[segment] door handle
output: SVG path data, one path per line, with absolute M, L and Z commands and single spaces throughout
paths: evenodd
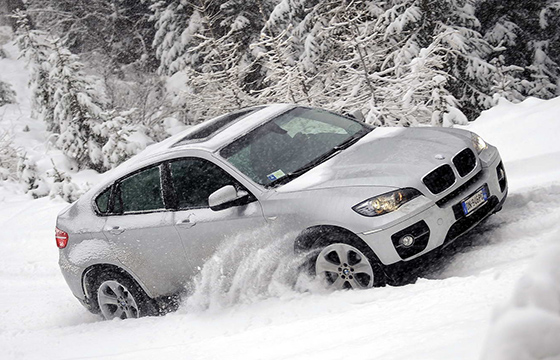
M 182 227 L 189 228 L 195 225 L 196 223 L 193 218 L 194 217 L 190 216 L 186 218 L 178 221 L 176 223 L 177 226 Z
M 118 226 L 114 226 L 108 230 L 109 232 L 110 233 L 114 235 L 118 235 L 124 232 L 126 230 L 124 229 L 123 229 Z

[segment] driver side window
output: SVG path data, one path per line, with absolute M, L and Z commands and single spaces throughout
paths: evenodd
M 241 186 L 228 174 L 218 166 L 211 162 L 200 158 L 183 158 L 170 163 L 171 177 L 171 181 L 175 195 L 175 207 L 179 210 L 209 207 L 208 198 L 212 193 L 226 185 L 234 185 L 237 189 Z

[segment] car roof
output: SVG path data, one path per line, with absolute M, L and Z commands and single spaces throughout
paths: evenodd
M 205 127 L 214 122 L 219 121 L 222 116 L 206 121 L 177 134 L 158 143 L 151 145 L 133 158 L 140 160 L 157 157 L 173 151 L 192 149 L 205 151 L 213 153 L 220 149 L 224 146 L 274 117 L 288 110 L 297 106 L 292 104 L 271 104 L 265 106 L 255 107 L 256 111 L 242 115 L 231 122 L 218 129 L 205 138 L 199 138 L 195 135 L 193 140 L 193 134 L 195 134 Z
M 114 181 L 137 169 L 141 168 L 150 164 L 169 159 L 171 154 L 184 154 L 185 151 L 192 150 L 204 151 L 210 153 L 214 153 L 229 143 L 269 120 L 284 112 L 298 106 L 293 104 L 271 104 L 269 105 L 261 106 L 250 108 L 255 110 L 232 119 L 223 126 L 212 132 L 205 138 L 200 138 L 195 134 L 213 122 L 219 121 L 222 116 L 207 121 L 192 127 L 160 142 L 149 146 L 141 152 L 117 167 L 104 174 L 104 181 L 93 188 L 94 193 L 106 184 Z
M 179 140 L 174 142 L 170 147 L 175 148 L 194 148 L 214 152 L 241 136 L 247 133 L 274 117 L 296 106 L 292 104 L 269 104 L 271 105 L 260 106 L 239 110 L 207 121 L 183 132 L 178 135 Z M 197 133 L 203 133 L 202 129 L 207 128 L 211 128 L 213 123 L 218 127 L 206 137 L 201 138 L 197 137 Z M 226 121 L 224 125 L 220 124 L 221 120 L 229 115 L 233 115 L 230 121 Z

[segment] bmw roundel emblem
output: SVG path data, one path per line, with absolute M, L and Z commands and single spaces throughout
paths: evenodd
M 435 157 L 435 159 L 440 160 L 444 160 L 445 158 L 445 156 L 441 154 L 436 154 Z

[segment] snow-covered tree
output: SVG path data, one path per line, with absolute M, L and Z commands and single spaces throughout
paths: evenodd
M 537 0 L 528 2 L 516 1 L 481 0 L 477 4 L 476 17 L 481 20 L 483 34 L 488 41 L 499 49 L 493 56 L 498 64 L 506 69 L 514 69 L 508 73 L 506 83 L 513 84 L 514 89 L 508 92 L 508 96 L 518 99 L 528 96 L 535 96 L 543 98 L 549 98 L 559 95 L 558 82 L 560 78 L 560 28 L 558 24 L 560 20 L 560 2 L 553 0 Z
M 15 179 L 17 176 L 17 169 L 19 161 L 19 152 L 17 147 L 13 143 L 12 136 L 6 131 L 0 129 L 0 179 L 2 180 Z
M 258 93 L 258 99 L 264 102 L 283 102 L 300 103 L 310 105 L 314 103 L 310 91 L 310 79 L 304 72 L 303 66 L 299 65 L 297 52 L 292 46 L 293 39 L 290 33 L 293 28 L 289 27 L 275 36 L 270 35 L 266 32 L 262 32 L 260 41 L 253 44 L 256 60 L 261 61 L 266 70 L 267 74 L 263 80 L 263 87 Z
M 160 62 L 160 73 L 171 75 L 183 72 L 186 76 L 184 99 L 184 106 L 190 109 L 192 118 L 203 119 L 234 109 L 249 105 L 254 102 L 249 92 L 259 87 L 262 81 L 259 64 L 254 59 L 249 46 L 252 39 L 256 38 L 265 19 L 261 11 L 268 6 L 268 1 L 244 1 L 232 0 L 224 2 L 212 0 L 201 0 L 187 3 L 181 1 L 157 2 L 152 7 L 157 30 L 154 42 Z
M 130 125 L 130 120 L 126 118 L 129 113 L 122 113 L 118 114 L 110 113 L 103 116 L 109 118 L 99 125 L 99 131 L 101 136 L 106 140 L 101 150 L 104 168 L 110 169 L 115 167 L 129 158 L 143 150 L 144 146 L 134 141 L 131 141 L 130 136 L 136 131 L 137 127 Z
M 201 13 L 200 21 L 204 29 L 195 35 L 198 45 L 188 48 L 186 53 L 196 60 L 184 69 L 189 81 L 188 85 L 191 90 L 187 93 L 189 103 L 195 108 L 204 109 L 201 114 L 197 114 L 197 117 L 201 115 L 205 117 L 218 115 L 223 112 L 244 107 L 253 103 L 244 88 L 244 81 L 245 67 L 250 66 L 242 61 L 243 53 L 240 49 L 240 43 L 235 41 L 236 33 L 243 32 L 242 24 L 232 27 L 229 32 L 220 37 L 216 36 L 211 28 L 212 14 Z
M 53 85 L 49 79 L 49 75 L 51 66 L 48 59 L 52 51 L 51 43 L 47 39 L 47 34 L 39 30 L 35 30 L 31 29 L 29 18 L 26 13 L 19 11 L 14 15 L 17 20 L 18 28 L 16 42 L 20 50 L 21 56 L 27 60 L 30 72 L 29 85 L 32 91 L 32 100 L 33 112 L 35 116 L 40 117 L 46 122 L 48 130 L 56 133 L 60 131 L 59 124 L 55 123 L 53 111 L 54 107 L 53 101 L 54 89 Z
M 47 122 L 48 128 L 55 136 L 55 146 L 63 151 L 66 156 L 75 160 L 83 168 L 90 168 L 100 171 L 112 168 L 141 149 L 139 145 L 129 143 L 128 137 L 123 135 L 133 131 L 130 119 L 115 114 L 115 111 L 107 110 L 107 102 L 102 82 L 97 78 L 86 74 L 83 63 L 64 46 L 59 38 L 48 39 L 45 33 L 30 29 L 25 13 L 18 14 L 20 26 L 18 41 L 22 53 L 29 61 L 31 72 L 30 84 L 33 90 L 34 103 L 38 115 Z M 149 99 L 143 97 L 141 104 L 149 104 Z
M 82 191 L 80 189 L 76 184 L 72 182 L 71 176 L 61 171 L 59 171 L 53 161 L 53 168 L 46 174 L 54 180 L 50 188 L 49 195 L 51 198 L 60 197 L 65 201 L 71 203 L 75 201 L 82 195 Z
M 374 67 L 372 63 L 378 54 L 366 23 L 374 17 L 377 8 L 373 2 L 365 1 L 308 1 L 284 0 L 275 7 L 263 31 L 262 39 L 253 45 L 256 53 L 266 60 L 263 64 L 267 81 L 261 92 L 261 98 L 268 94 L 274 96 L 282 95 L 285 100 L 327 107 L 333 110 L 349 112 L 373 101 L 375 91 L 370 75 Z
M 384 38 L 393 43 L 394 50 L 389 53 L 384 63 L 383 70 L 390 78 L 401 78 L 411 61 L 418 56 L 423 49 L 428 49 L 433 44 L 438 44 L 429 54 L 441 61 L 440 74 L 445 77 L 445 87 L 457 100 L 457 105 L 466 115 L 473 116 L 492 105 L 489 77 L 494 68 L 485 60 L 494 49 L 478 31 L 480 25 L 474 14 L 473 0 L 439 0 L 435 1 L 419 0 L 398 0 L 379 18 L 379 22 L 384 28 Z
M 81 167 L 88 167 L 99 171 L 103 170 L 103 161 L 101 149 L 106 140 L 101 134 L 100 128 L 103 121 L 101 117 L 104 98 L 102 92 L 95 86 L 95 82 L 90 76 L 86 75 L 83 69 L 83 64 L 78 61 L 77 57 L 60 44 L 60 39 L 52 42 L 53 52 L 48 59 L 51 66 L 49 78 L 55 89 L 53 96 L 54 111 L 53 115 L 54 121 L 60 128 L 60 133 L 56 141 L 56 146 L 62 150 L 66 155 L 76 160 Z
M 92 57 L 101 59 L 105 66 L 116 72 L 120 72 L 120 66 L 133 63 L 140 60 L 144 61 L 148 60 L 152 66 L 155 65 L 155 57 L 151 45 L 154 29 L 150 21 L 149 1 L 123 0 L 27 0 L 28 12 L 33 18 L 36 25 L 49 31 L 53 36 L 62 38 L 66 46 L 72 53 L 80 54 L 83 59 Z
M 25 192 L 36 198 L 42 197 L 46 196 L 49 192 L 49 188 L 46 182 L 38 172 L 36 163 L 25 154 L 20 156 L 17 167 L 17 174 L 19 179 L 25 186 Z
M 160 73 L 171 75 L 188 67 L 196 68 L 202 65 L 202 54 L 207 53 L 206 46 L 196 47 L 212 38 L 217 41 L 221 39 L 233 44 L 234 55 L 239 61 L 249 54 L 249 46 L 253 39 L 257 39 L 268 14 L 277 1 L 272 0 L 229 0 L 225 1 L 209 0 L 186 1 L 178 0 L 156 1 L 152 6 L 153 15 L 152 20 L 155 24 L 156 32 L 153 44 L 160 62 Z
M 16 94 L 9 83 L 4 82 L 0 79 L 0 106 L 2 106 L 8 104 L 15 103 L 16 101 Z
M 523 81 L 519 78 L 519 74 L 523 72 L 524 69 L 515 65 L 505 65 L 504 55 L 499 55 L 493 58 L 490 62 L 495 68 L 495 71 L 492 75 L 492 85 L 491 90 L 493 94 L 494 101 L 495 105 L 501 97 L 513 102 L 521 101 L 524 97 L 522 95 L 524 91 L 523 86 Z
M 541 40 L 539 41 L 531 41 L 528 45 L 533 54 L 532 64 L 527 67 L 530 73 L 530 86 L 528 90 L 528 95 L 544 99 L 555 97 L 558 86 L 557 81 L 560 80 L 560 71 L 558 71 L 558 65 L 549 55 L 550 40 Z

